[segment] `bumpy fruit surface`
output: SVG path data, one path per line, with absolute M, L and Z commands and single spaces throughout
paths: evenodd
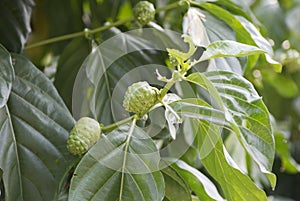
M 81 155 L 88 151 L 88 149 L 92 147 L 98 140 L 100 137 L 101 133 L 101 129 L 99 123 L 95 120 L 91 118 L 87 117 L 82 117 L 84 118 L 79 119 L 76 123 L 72 130 L 70 132 L 69 137 L 67 141 L 67 147 L 69 151 L 70 152 L 75 155 Z
M 133 12 L 134 16 L 138 23 L 139 24 L 142 26 L 146 25 L 146 24 L 154 19 L 155 15 L 155 9 L 152 3 L 151 3 L 147 1 L 139 1 L 141 2 L 137 3 L 133 10 Z
M 123 102 L 123 106 L 127 111 L 135 113 L 139 115 L 140 116 L 142 116 L 148 112 L 150 108 L 154 106 L 156 104 L 157 100 L 158 93 L 158 89 L 150 86 L 147 82 L 137 82 L 128 87 L 127 92 L 126 90 L 125 96 Z

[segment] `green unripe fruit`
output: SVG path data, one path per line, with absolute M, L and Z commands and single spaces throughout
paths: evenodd
M 155 15 L 155 9 L 153 4 L 147 1 L 140 1 L 140 2 L 136 4 L 133 10 L 134 17 L 138 21 L 136 22 L 142 26 L 146 25 L 146 24 L 154 19 Z
M 70 153 L 74 154 L 75 155 L 81 155 L 88 151 L 88 149 L 92 147 L 98 140 L 100 137 L 101 133 L 101 129 L 99 123 L 95 120 L 91 118 L 87 117 L 82 117 L 84 118 L 79 119 L 76 123 L 72 130 L 70 132 L 67 142 L 67 147 Z
M 126 90 L 125 96 L 123 102 L 123 106 L 127 111 L 135 113 L 139 115 L 140 117 L 147 113 L 151 107 L 153 107 L 156 103 L 158 99 L 158 94 L 159 90 L 155 87 L 151 87 L 148 83 L 144 81 L 145 82 L 139 82 L 135 83 L 128 87 L 127 92 Z

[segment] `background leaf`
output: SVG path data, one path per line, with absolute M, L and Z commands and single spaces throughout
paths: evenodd
M 281 133 L 277 132 L 275 132 L 275 141 L 276 153 L 280 156 L 282 163 L 281 169 L 290 173 L 296 173 L 300 171 L 300 166 L 292 157 L 289 150 L 290 149 L 288 141 Z
M 57 71 L 55 75 L 55 79 L 54 84 L 61 96 L 64 101 L 68 107 L 71 112 L 72 108 L 72 96 L 75 79 L 80 68 L 83 62 L 90 52 L 90 46 L 88 40 L 85 38 L 77 38 L 79 39 L 75 39 L 68 45 L 60 56 L 57 66 Z
M 30 21 L 31 14 L 34 3 L 32 0 L 4 0 L 0 2 L 0 25 L 5 28 L 0 29 L 0 41 L 4 46 L 8 50 L 12 52 L 21 52 L 27 40 L 29 33 L 31 32 Z
M 56 198 L 63 180 L 74 161 L 75 158 L 70 155 L 66 148 L 66 140 L 68 136 L 68 132 L 74 124 L 74 121 L 57 92 L 50 81 L 40 72 L 24 57 L 17 55 L 13 55 L 15 62 L 15 71 L 16 75 L 7 105 L 1 109 L 0 130 L 0 166 L 3 170 L 3 180 L 5 188 L 6 201 L 25 200 L 47 200 L 51 201 Z
M 160 157 L 156 147 L 152 140 L 146 134 L 142 129 L 135 127 L 129 144 L 126 161 L 125 162 L 125 172 L 122 172 L 123 161 L 125 152 L 124 151 L 127 141 L 129 126 L 125 125 L 108 134 L 107 136 L 103 135 L 95 146 L 82 158 L 75 171 L 71 183 L 69 198 L 70 201 L 100 200 L 113 201 L 118 200 L 121 192 L 122 192 L 122 201 L 145 201 L 162 200 L 164 193 L 164 182 L 163 177 L 158 168 Z M 121 185 L 122 174 L 124 177 L 124 182 L 122 188 Z

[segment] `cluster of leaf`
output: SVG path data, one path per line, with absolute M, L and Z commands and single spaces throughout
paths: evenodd
M 198 49 L 191 59 L 201 60 L 188 73 L 185 79 L 173 89 L 182 99 L 168 102 L 169 106 L 185 120 L 176 130 L 177 139 L 169 142 L 173 116 L 166 109 L 165 113 L 158 108 L 149 113 L 149 121 L 142 126 L 133 128 L 133 138 L 127 142 L 130 127 L 125 125 L 102 136 L 97 144 L 81 158 L 77 166 L 78 159 L 67 152 L 66 141 L 75 119 L 84 116 L 91 116 L 106 126 L 125 117 L 127 113 L 120 107 L 125 90 L 131 83 L 142 80 L 161 84 L 153 74 L 157 66 L 168 64 L 168 56 L 165 50 L 154 50 L 150 38 L 146 40 L 137 34 L 119 34 L 131 29 L 134 25 L 129 23 L 92 36 L 89 40 L 84 37 L 23 51 L 25 43 L 32 43 L 40 39 L 80 31 L 85 27 L 94 28 L 107 22 L 125 19 L 132 16 L 132 8 L 138 1 L 108 1 L 87 0 L 65 1 L 53 0 L 37 1 L 33 15 L 31 13 L 34 2 L 27 0 L 13 0 L 0 2 L 0 37 L 0 158 L 0 200 L 12 201 L 19 200 L 119 200 L 185 200 L 267 200 L 267 194 L 262 190 L 264 185 L 275 187 L 277 177 L 271 172 L 275 151 L 275 145 L 269 112 L 251 83 L 245 79 L 244 75 L 257 84 L 252 76 L 255 72 L 270 71 L 277 76 L 281 66 L 272 59 L 273 53 L 272 47 L 262 33 L 258 21 L 250 10 L 249 5 L 239 5 L 226 0 L 190 2 L 189 6 L 184 2 L 179 7 L 156 14 L 153 36 L 167 47 L 184 51 L 186 46 L 180 38 L 169 33 L 165 28 L 183 32 L 191 37 Z M 286 163 L 292 165 L 288 149 L 281 135 L 276 135 L 276 149 Z M 152 67 L 137 73 L 134 77 L 123 77 L 126 73 L 149 63 Z M 153 2 L 158 9 L 174 2 L 170 0 Z M 117 36 L 112 44 L 94 45 L 114 36 Z M 170 70 L 166 68 L 159 73 L 170 75 Z M 178 147 L 186 148 L 178 157 Z M 124 150 L 128 150 L 128 156 L 125 162 Z M 121 94 L 118 100 L 113 93 Z M 32 38 L 27 39 L 32 28 Z M 169 159 L 181 157 L 175 162 Z M 119 44 L 124 44 L 126 50 L 122 49 Z M 264 183 L 267 178 L 271 184 Z M 32 27 L 29 26 L 32 15 Z

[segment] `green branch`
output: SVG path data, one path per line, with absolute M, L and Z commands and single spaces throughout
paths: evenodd
M 71 39 L 79 37 L 82 37 L 90 35 L 104 31 L 113 27 L 119 26 L 135 20 L 134 17 L 131 17 L 126 19 L 117 21 L 112 23 L 108 25 L 102 26 L 94 29 L 88 30 L 90 29 L 85 29 L 82 31 L 64 35 L 48 39 L 42 41 L 27 45 L 25 48 L 25 49 L 29 49 L 45 45 L 53 43 Z M 179 1 L 174 3 L 173 3 L 160 8 L 156 9 L 156 13 L 169 10 L 172 9 L 174 9 L 181 6 L 185 4 L 186 1 Z
M 26 46 L 25 49 L 30 49 L 36 47 L 45 45 L 49 44 L 66 40 L 71 39 L 78 37 L 86 36 L 100 32 L 111 28 L 117 26 L 121 25 L 134 20 L 134 18 L 132 17 L 127 19 L 126 19 L 115 22 L 108 25 L 102 26 L 94 29 L 88 30 L 90 29 L 86 29 L 83 31 L 74 33 L 60 36 L 52 38 L 35 43 Z
M 105 126 L 101 128 L 102 132 L 104 132 L 104 133 L 112 131 L 122 125 L 130 122 L 135 118 L 135 115 L 133 115 L 129 117 L 120 121 L 114 123 L 107 126 Z

